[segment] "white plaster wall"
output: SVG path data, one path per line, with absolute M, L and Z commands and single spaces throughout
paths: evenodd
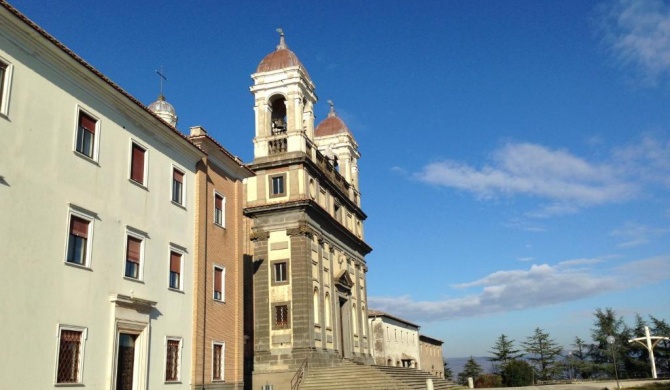
M 416 362 L 416 368 L 420 368 L 420 348 L 418 328 L 396 320 L 386 317 L 377 317 L 371 316 L 368 320 L 370 329 L 374 329 L 375 324 L 381 323 L 383 331 L 382 345 L 381 352 L 375 348 L 372 348 L 373 357 L 386 364 L 387 359 L 392 359 L 392 365 L 395 366 L 398 361 L 402 362 L 403 354 L 413 357 Z M 380 339 L 375 339 L 375 344 Z
M 194 167 L 199 154 L 155 133 L 170 131 L 150 119 L 125 98 L 102 93 L 108 86 L 76 64 L 72 69 L 54 65 L 56 58 L 66 56 L 41 38 L 17 37 L 6 11 L 0 9 L 0 56 L 14 66 L 8 115 L 0 118 L 0 142 L 3 151 L 0 158 L 0 245 L 3 249 L 0 291 L 1 333 L 7 337 L 0 359 L 3 388 L 54 388 L 57 359 L 57 330 L 59 324 L 87 327 L 82 382 L 87 388 L 110 389 L 114 346 L 114 306 L 110 301 L 110 294 L 125 294 L 157 302 L 157 317 L 150 319 L 148 369 L 146 388 L 189 388 L 191 367 L 190 360 L 192 326 L 192 268 L 194 237 Z M 65 264 L 69 203 L 97 213 L 92 232 L 92 260 L 90 270 Z M 94 163 L 76 154 L 74 150 L 77 104 L 100 118 L 99 161 Z M 144 251 L 144 282 L 124 280 L 126 225 L 148 233 Z M 182 336 L 181 385 L 164 385 L 165 336 Z M 129 162 L 131 137 L 148 148 L 147 190 L 129 182 Z M 168 284 L 170 242 L 184 247 L 183 292 L 169 291 Z M 170 201 L 172 164 L 185 171 L 185 208 L 177 207 Z M 84 75 L 73 76 L 73 69 Z

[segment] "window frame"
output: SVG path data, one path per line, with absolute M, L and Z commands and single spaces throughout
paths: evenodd
M 11 62 L 0 56 L 0 65 L 4 70 L 0 76 L 0 117 L 5 117 L 5 118 L 9 116 L 9 105 L 13 75 L 13 70 L 14 66 Z
M 272 311 L 271 315 L 272 321 L 272 330 L 284 330 L 291 329 L 291 307 L 290 302 L 276 302 L 272 304 Z M 278 310 L 282 307 L 286 307 L 286 318 L 282 325 L 277 320 L 279 312 Z
M 101 121 L 99 116 L 92 113 L 92 111 L 81 106 L 82 105 L 76 105 L 75 125 L 73 151 L 76 155 L 93 162 L 98 162 L 99 150 L 99 144 L 101 128 Z M 78 150 L 79 142 L 79 132 L 80 128 L 84 128 L 80 126 L 82 116 L 86 116 L 95 121 L 95 127 L 92 135 L 91 156 L 88 155 L 83 152 Z
M 56 338 L 57 336 L 55 358 L 54 385 L 59 387 L 64 386 L 80 386 L 84 384 L 83 379 L 85 348 L 87 337 L 87 329 L 86 327 L 63 324 L 58 324 Z M 61 340 L 63 331 L 71 331 L 80 332 L 80 336 L 77 366 L 76 368 L 77 372 L 77 377 L 75 382 L 67 382 L 59 381 L 58 377 L 61 354 Z
M 168 289 L 176 291 L 184 292 L 184 271 L 185 253 L 183 250 L 172 245 L 171 244 L 169 249 L 168 264 Z M 179 257 L 179 261 L 178 286 L 173 288 L 172 283 L 172 260 L 173 254 L 178 255 Z
M 212 382 L 225 382 L 225 342 L 216 341 L 212 341 Z M 221 354 L 219 357 L 219 364 L 218 371 L 220 372 L 220 376 L 218 379 L 215 375 L 216 370 L 216 366 L 215 351 L 217 346 L 221 346 Z
M 92 257 L 92 246 L 94 231 L 94 222 L 97 216 L 93 213 L 71 204 L 69 205 L 66 229 L 64 263 L 70 266 L 91 269 Z M 84 220 L 88 222 L 88 227 L 83 263 L 81 264 L 69 260 L 69 254 L 71 245 L 70 238 L 72 234 L 72 219 L 73 217 Z
M 221 227 L 225 228 L 225 217 L 226 197 L 218 191 L 214 191 L 214 224 Z M 217 199 L 221 199 L 221 209 L 217 208 Z
M 170 199 L 171 197 L 171 202 L 179 206 L 185 207 L 186 197 L 186 189 L 185 191 L 186 183 L 186 171 L 172 164 L 172 179 L 171 192 Z M 175 189 L 178 182 L 180 184 L 179 193 L 179 201 L 175 200 Z M 175 173 L 181 174 L 181 182 L 179 182 L 175 179 Z
M 289 268 L 288 259 L 281 259 L 270 262 L 271 270 L 271 285 L 282 285 L 289 284 Z M 281 266 L 283 263 L 283 275 L 278 275 L 277 268 Z M 283 276 L 283 279 L 281 280 L 278 279 L 278 276 Z
M 287 176 L 285 172 L 280 174 L 268 175 L 269 195 L 270 199 L 271 198 L 283 197 L 287 195 Z M 275 192 L 275 188 L 274 183 L 275 179 L 281 179 L 281 192 Z
M 148 175 L 149 155 L 149 151 L 147 147 L 135 139 L 131 139 L 130 143 L 129 154 L 129 161 L 128 178 L 130 182 L 139 186 L 146 189 L 148 188 Z M 135 156 L 134 152 L 135 148 L 143 150 L 142 169 L 142 176 L 141 181 L 135 180 L 133 172 L 136 170 L 135 165 Z
M 213 275 L 214 273 L 213 282 L 213 291 L 212 300 L 219 302 L 225 302 L 226 296 L 225 292 L 226 284 L 226 267 L 214 264 L 213 269 Z M 216 291 L 217 279 L 217 270 L 221 270 L 221 274 L 219 282 L 221 291 Z M 216 296 L 217 292 L 221 293 L 220 294 L 220 298 Z
M 165 336 L 165 342 L 164 371 L 164 383 L 181 383 L 182 360 L 183 342 L 183 338 L 174 336 Z M 168 379 L 168 362 L 170 351 L 170 341 L 177 341 L 178 343 L 177 350 L 176 363 L 176 379 Z
M 136 229 L 126 226 L 123 262 L 123 270 L 122 274 L 124 279 L 136 282 L 144 282 L 144 272 L 143 272 L 145 260 L 146 241 L 148 238 L 147 234 Z M 135 239 L 140 241 L 139 256 L 139 260 L 137 273 L 137 277 L 129 276 L 127 274 L 128 253 L 128 243 L 130 238 Z

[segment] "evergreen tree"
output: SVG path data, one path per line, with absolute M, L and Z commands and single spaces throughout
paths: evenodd
M 463 371 L 458 374 L 458 380 L 459 384 L 468 386 L 468 378 L 472 377 L 474 381 L 479 376 L 483 373 L 482 367 L 476 362 L 472 356 L 466 361 L 466 362 L 463 368 Z
M 452 381 L 453 373 L 451 369 L 448 365 L 448 363 L 446 359 L 444 359 L 444 379 Z
M 638 378 L 651 376 L 649 356 L 649 351 L 643 346 L 637 343 L 627 343 L 628 352 L 624 358 L 624 365 L 629 377 Z M 630 333 L 624 336 L 629 339 L 644 336 L 646 327 L 648 326 L 647 322 L 637 313 L 635 316 L 635 325 L 633 329 L 630 329 Z
M 505 334 L 501 334 L 498 339 L 497 339 L 492 351 L 488 351 L 494 356 L 487 359 L 493 363 L 492 369 L 493 373 L 497 374 L 501 372 L 506 364 L 510 361 L 521 357 L 522 355 L 519 350 L 514 349 L 514 340 L 509 339 Z
M 529 386 L 533 384 L 533 368 L 529 363 L 523 360 L 509 360 L 502 370 L 501 374 L 503 385 L 507 387 L 514 387 Z
M 554 340 L 549 337 L 551 336 L 538 327 L 535 331 L 533 335 L 528 337 L 526 341 L 521 343 L 525 351 L 531 356 L 527 358 L 535 368 L 540 380 L 548 380 L 553 378 L 559 370 L 557 366 L 557 357 L 560 356 L 562 349 Z
M 625 360 L 630 331 L 626 326 L 622 317 L 618 317 L 612 308 L 607 308 L 604 310 L 597 308 L 594 314 L 595 318 L 594 325 L 595 327 L 591 329 L 592 336 L 594 343 L 591 348 L 589 353 L 592 360 L 595 364 L 594 367 L 597 375 L 614 378 L 615 373 L 612 354 L 614 354 L 617 365 L 617 369 L 621 377 L 627 377 L 622 364 Z M 614 344 L 610 345 L 606 340 L 609 335 L 613 336 L 615 340 Z
M 589 345 L 585 343 L 585 341 L 578 337 L 575 337 L 574 343 L 570 345 L 574 348 L 572 349 L 568 364 L 572 366 L 574 374 L 573 378 L 589 379 L 593 376 L 594 368 L 593 364 L 589 358 Z
M 657 345 L 654 352 L 658 377 L 670 375 L 670 340 L 661 340 Z M 670 325 L 663 319 L 658 319 L 650 315 L 651 325 L 650 330 L 654 336 L 670 337 Z

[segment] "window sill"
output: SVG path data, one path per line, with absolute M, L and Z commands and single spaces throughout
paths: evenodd
M 139 279 L 134 278 L 126 276 L 123 276 L 123 279 L 137 283 L 144 284 L 144 281 Z
M 100 167 L 99 162 L 92 158 L 75 150 L 73 150 L 74 155 L 84 160 L 97 166 L 98 167 Z
M 132 184 L 147 191 L 148 191 L 148 188 L 145 184 L 141 183 L 129 178 L 128 181 Z
M 225 228 L 226 230 L 225 225 L 215 222 L 213 224 L 217 227 L 221 228 L 225 230 Z
M 177 293 L 185 294 L 183 290 L 181 289 L 170 287 L 168 287 L 168 290 Z
M 225 304 L 226 302 L 225 300 L 217 299 L 213 298 L 213 301 L 218 303 Z
M 171 200 L 171 203 L 176 206 L 184 210 L 187 210 L 185 206 L 183 204 L 176 202 L 173 200 Z
M 179 381 L 165 381 L 164 384 L 169 385 L 177 384 L 181 384 L 183 382 Z
M 57 387 L 85 387 L 85 384 L 81 383 L 55 383 L 54 386 Z
M 66 260 L 64 262 L 65 265 L 89 271 L 92 271 L 92 269 L 88 266 L 71 262 L 70 262 Z

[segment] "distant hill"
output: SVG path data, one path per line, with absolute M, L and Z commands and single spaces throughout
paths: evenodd
M 464 357 L 446 358 L 447 364 L 451 368 L 453 375 L 453 380 L 455 381 L 459 373 L 462 371 L 465 364 L 470 357 Z M 488 358 L 489 357 L 473 357 L 476 362 L 481 366 L 485 373 L 490 373 L 492 365 Z

